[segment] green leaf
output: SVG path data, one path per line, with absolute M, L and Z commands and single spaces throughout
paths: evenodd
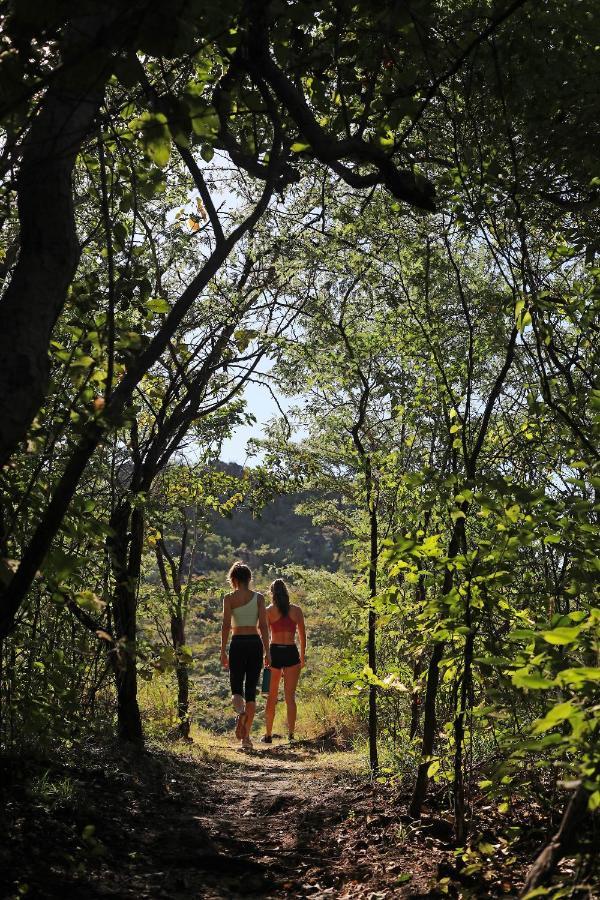
M 519 504 L 515 504 L 505 510 L 505 514 L 508 519 L 513 522 L 517 522 L 521 511 Z
M 515 305 L 515 321 L 519 320 L 525 306 L 525 300 L 519 299 Z
M 215 139 L 218 134 L 220 127 L 220 122 L 216 110 L 211 106 L 195 103 L 192 107 L 190 118 L 193 131 L 197 136 L 209 141 Z
M 79 607 L 88 611 L 91 613 L 99 614 L 104 610 L 106 603 L 91 590 L 85 590 L 78 592 L 75 596 L 75 601 Z
M 455 495 L 454 500 L 456 504 L 461 503 L 467 501 L 471 501 L 473 498 L 473 492 L 469 489 L 463 489 L 459 494 Z
M 73 360 L 70 365 L 71 368 L 87 368 L 94 364 L 95 360 L 90 356 L 84 355 Z
M 167 300 L 160 298 L 154 298 L 147 301 L 146 306 L 149 310 L 155 313 L 159 313 L 163 314 L 169 312 L 171 308 Z
M 490 856 L 494 854 L 496 849 L 493 845 L 488 842 L 483 841 L 478 844 L 478 849 L 480 853 Z
M 600 668 L 592 667 L 575 667 L 561 670 L 556 677 L 557 684 L 566 685 L 572 685 L 578 687 L 586 683 L 595 683 L 600 681 Z
M 566 645 L 575 642 L 581 631 L 581 627 L 577 626 L 570 627 L 560 627 L 550 630 L 541 632 L 541 635 L 546 642 L 555 645 Z
M 577 712 L 576 708 L 569 701 L 564 703 L 560 703 L 551 708 L 546 715 L 535 723 L 533 730 L 533 734 L 540 734 L 561 723 L 569 719 L 571 715 Z
M 308 143 L 297 141 L 292 144 L 290 148 L 291 152 L 295 153 L 299 153 L 309 149 L 311 145 Z
M 234 341 L 240 353 L 243 353 L 247 348 L 256 335 L 256 331 L 249 329 L 239 329 L 234 334 Z
M 593 812 L 599 808 L 600 808 L 600 790 L 595 790 L 590 796 L 588 802 L 588 807 L 591 812 Z
M 515 628 L 507 635 L 507 639 L 512 641 L 521 640 L 529 640 L 535 637 L 536 633 L 533 629 L 523 629 Z
M 140 132 L 143 147 L 149 159 L 161 168 L 166 166 L 169 162 L 171 149 L 171 137 L 166 116 L 161 113 L 144 112 L 139 118 L 130 123 L 130 128 L 134 131 Z
M 553 686 L 553 682 L 539 675 L 531 674 L 523 670 L 518 670 L 512 674 L 511 680 L 514 686 L 530 690 L 544 690 Z

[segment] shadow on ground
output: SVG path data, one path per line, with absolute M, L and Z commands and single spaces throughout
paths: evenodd
M 323 753 L 326 741 L 275 744 L 248 755 L 236 752 L 224 739 L 216 739 L 210 753 L 187 746 L 172 753 L 159 748 L 135 758 L 97 747 L 64 761 L 4 759 L 2 771 L 5 801 L 0 850 L 0 896 L 8 898 L 170 898 L 226 898 L 252 896 L 268 898 L 301 897 L 380 898 L 426 896 L 438 861 L 434 849 L 415 857 L 415 849 L 398 839 L 398 820 L 382 787 L 344 767 L 342 753 Z

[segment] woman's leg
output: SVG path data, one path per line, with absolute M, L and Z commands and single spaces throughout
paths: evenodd
M 294 733 L 297 714 L 297 708 L 295 694 L 301 669 L 301 665 L 299 663 L 293 666 L 286 667 L 283 672 L 284 678 L 284 693 L 287 710 L 288 731 L 291 736 Z
M 255 715 L 256 709 L 256 701 L 246 701 L 246 713 L 245 732 L 245 736 L 248 737 L 250 733 Z
M 272 732 L 278 694 L 282 670 L 272 668 L 269 692 L 266 705 L 265 714 L 265 728 L 267 736 L 271 736 Z
M 244 709 L 243 687 L 244 667 L 244 660 L 240 645 L 236 641 L 232 641 L 229 650 L 229 667 L 230 683 L 232 698 L 232 702 L 234 709 L 238 714 L 243 713 Z
M 245 667 L 245 685 L 244 692 L 246 717 L 245 722 L 245 739 L 249 736 L 256 710 L 256 696 L 258 684 L 262 667 L 263 655 L 262 641 L 258 640 L 248 646 Z
M 243 741 L 248 733 L 248 711 L 245 696 L 244 682 L 247 678 L 248 662 L 248 646 L 246 641 L 238 640 L 234 637 L 231 643 L 229 653 L 229 666 L 232 697 L 232 704 L 237 715 L 235 731 L 236 738 Z

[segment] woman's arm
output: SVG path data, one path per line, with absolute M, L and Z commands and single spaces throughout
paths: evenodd
M 259 628 L 264 649 L 265 659 L 265 666 L 269 667 L 271 665 L 269 639 L 269 631 L 268 620 L 264 598 L 261 594 L 258 598 Z
M 305 664 L 306 642 L 306 633 L 304 617 L 301 607 L 297 607 L 297 624 L 300 641 L 300 659 L 302 668 Z
M 224 668 L 229 668 L 229 663 L 227 651 L 227 643 L 231 627 L 231 609 L 230 600 L 228 596 L 223 597 L 223 616 L 221 634 L 221 662 Z

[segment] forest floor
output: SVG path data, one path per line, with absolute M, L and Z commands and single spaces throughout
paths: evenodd
M 356 754 L 337 748 L 332 737 L 289 744 L 279 741 L 246 754 L 239 751 L 230 737 L 212 735 L 192 744 L 152 746 L 140 757 L 128 757 L 101 747 L 89 748 L 64 761 L 22 760 L 5 761 L 1 774 L 5 788 L 5 818 L 0 835 L 0 898 L 167 898 L 177 900 L 248 897 L 279 898 L 327 897 L 378 900 L 412 898 L 517 896 L 513 879 L 523 876 L 511 859 L 510 879 L 497 866 L 492 876 L 469 887 L 455 881 L 449 822 L 441 815 L 426 815 L 417 827 L 404 816 L 396 788 L 370 780 Z

